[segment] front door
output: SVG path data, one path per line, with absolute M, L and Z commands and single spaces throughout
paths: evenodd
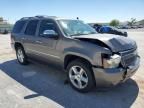
M 42 20 L 40 24 L 38 35 L 37 43 L 38 43 L 36 52 L 44 58 L 48 59 L 52 61 L 59 61 L 60 59 L 58 51 L 56 50 L 56 46 L 57 42 L 59 42 L 57 26 L 55 22 L 51 20 Z M 53 31 L 58 35 L 56 36 L 51 34 L 47 35 L 49 34 L 45 34 L 44 35 L 45 31 Z M 55 38 L 56 37 L 58 38 Z

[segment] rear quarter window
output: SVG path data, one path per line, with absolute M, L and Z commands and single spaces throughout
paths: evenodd
M 12 32 L 15 33 L 20 33 L 21 32 L 23 28 L 26 23 L 26 21 L 17 21 L 19 22 L 15 22 L 17 23 L 15 24 Z

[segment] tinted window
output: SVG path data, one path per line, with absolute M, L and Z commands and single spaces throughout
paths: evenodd
M 55 30 L 53 31 L 57 32 L 56 26 L 54 22 L 52 21 L 47 20 L 43 20 L 40 25 L 39 35 L 44 34 L 42 33 L 46 30 Z
M 27 35 L 35 35 L 38 22 L 38 20 L 33 20 L 29 22 L 26 28 L 25 33 Z
M 20 21 L 16 22 L 16 23 L 13 29 L 13 33 L 20 33 L 21 32 L 23 28 L 26 23 L 26 21 Z

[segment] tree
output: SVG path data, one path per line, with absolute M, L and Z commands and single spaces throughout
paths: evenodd
M 131 19 L 132 20 L 128 21 L 128 25 L 131 26 L 132 26 L 137 22 L 135 18 L 131 18 Z
M 112 26 L 118 26 L 119 24 L 119 20 L 114 19 L 114 20 L 111 21 L 109 25 Z
M 0 17 L 0 22 L 3 22 L 3 17 Z

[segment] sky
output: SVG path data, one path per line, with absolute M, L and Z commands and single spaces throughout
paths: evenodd
M 22 17 L 34 16 L 38 15 L 42 15 L 55 16 L 69 18 L 74 18 L 79 17 L 79 19 L 83 20 L 86 22 L 108 22 L 112 20 L 113 19 L 117 19 L 121 21 L 121 22 L 126 21 L 131 19 L 129 18 L 135 18 L 138 20 L 144 19 L 144 0 L 1 0 L 0 3 L 0 16 L 5 17 L 3 18 L 9 21 L 7 22 L 13 23 Z

